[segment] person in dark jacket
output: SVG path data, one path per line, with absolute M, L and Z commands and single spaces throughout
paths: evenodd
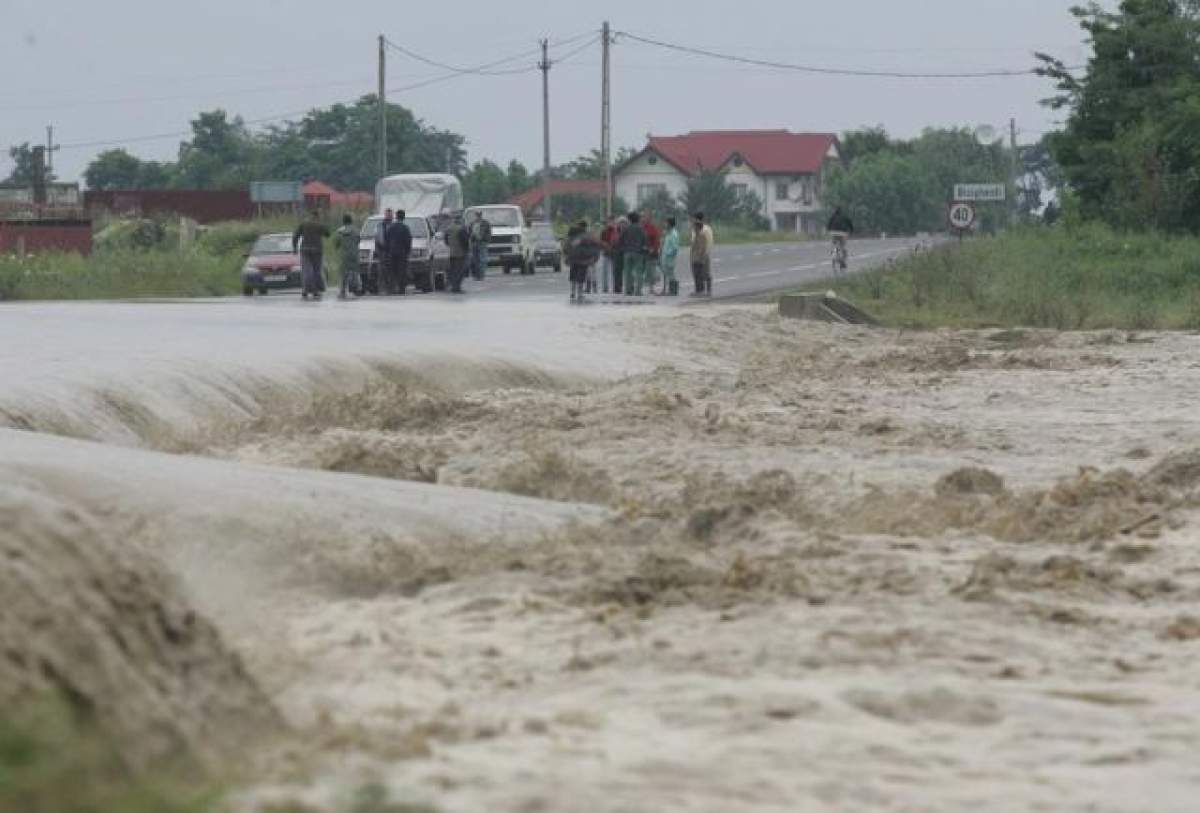
M 330 231 L 319 219 L 317 211 L 309 211 L 309 217 L 298 226 L 293 235 L 293 252 L 300 252 L 302 259 L 302 299 L 307 300 L 310 295 L 319 300 L 325 289 L 323 270 L 323 240 L 330 236 Z
M 451 293 L 462 294 L 462 282 L 465 275 L 468 255 L 470 248 L 470 235 L 469 230 L 463 222 L 461 216 L 456 216 L 444 233 L 444 240 L 449 248 L 448 265 L 448 280 Z
M 585 294 L 591 269 L 600 258 L 605 249 L 605 244 L 598 238 L 589 232 L 587 220 L 582 220 L 570 229 L 564 247 L 570 269 L 571 301 L 581 303 L 586 302 Z
M 390 265 L 388 258 L 386 236 L 388 230 L 394 222 L 394 212 L 390 208 L 385 210 L 383 221 L 378 224 L 375 235 L 375 275 L 373 284 L 368 285 L 364 279 L 364 289 L 369 288 L 376 294 L 382 294 L 386 288 L 385 281 L 390 275 Z
M 390 268 L 387 289 L 383 292 L 388 295 L 396 294 L 405 295 L 408 287 L 408 266 L 412 248 L 413 236 L 405 221 L 406 214 L 402 209 L 395 212 L 395 220 L 387 230 L 385 238 Z
M 619 247 L 623 260 L 624 293 L 628 296 L 642 296 L 643 292 L 648 241 L 646 233 L 642 227 L 640 213 L 632 212 L 627 216 L 629 223 L 620 236 Z

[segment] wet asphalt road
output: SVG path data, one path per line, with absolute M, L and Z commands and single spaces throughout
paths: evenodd
M 794 289 L 805 284 L 829 278 L 832 274 L 829 245 L 823 241 L 818 242 L 717 245 L 714 264 L 714 300 L 740 299 Z M 556 273 L 551 269 L 539 269 L 535 276 L 506 275 L 499 269 L 492 267 L 483 283 L 469 283 L 468 294 L 489 298 L 567 298 L 569 291 L 566 273 Z M 865 270 L 909 253 L 922 242 L 919 238 L 855 239 L 850 244 L 850 272 Z M 676 272 L 680 280 L 681 293 L 678 302 L 688 302 L 687 294 L 691 289 L 691 276 L 685 248 L 678 261 Z M 655 297 L 656 305 L 665 301 Z

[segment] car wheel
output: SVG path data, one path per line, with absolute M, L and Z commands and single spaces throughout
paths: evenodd
M 258 289 L 258 293 L 262 296 L 266 296 L 268 294 L 268 290 L 270 290 L 266 287 L 262 287 Z
M 511 274 L 512 269 L 510 266 L 506 265 L 504 266 L 503 267 L 503 273 L 506 274 Z

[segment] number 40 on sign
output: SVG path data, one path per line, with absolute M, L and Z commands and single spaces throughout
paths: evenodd
M 970 229 L 974 224 L 976 220 L 976 208 L 969 203 L 961 202 L 957 202 L 950 205 L 948 216 L 951 227 L 960 232 L 964 232 Z

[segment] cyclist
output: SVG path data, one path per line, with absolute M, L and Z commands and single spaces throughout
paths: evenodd
M 847 248 L 847 241 L 854 231 L 854 223 L 840 206 L 835 208 L 826 227 L 832 238 L 835 256 L 843 271 L 847 266 L 848 253 Z

